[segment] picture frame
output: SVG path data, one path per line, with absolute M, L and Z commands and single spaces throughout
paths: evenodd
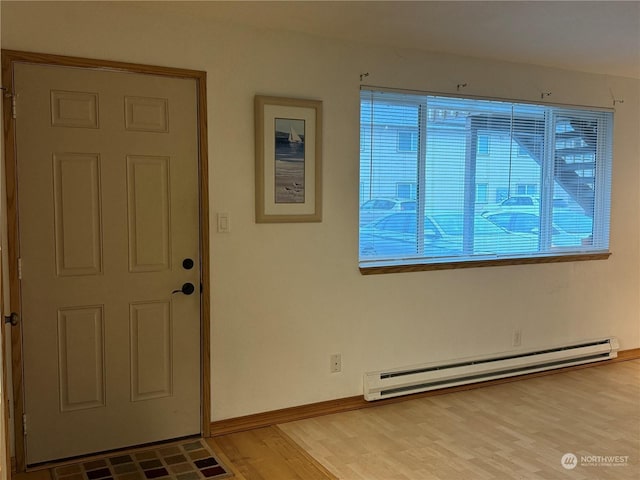
M 292 98 L 256 95 L 254 103 L 255 109 L 255 183 L 256 223 L 322 222 L 322 101 Z

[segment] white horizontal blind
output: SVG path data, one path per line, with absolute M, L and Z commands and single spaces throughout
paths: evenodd
M 556 255 L 608 251 L 612 112 L 486 100 L 363 90 L 361 94 L 360 243 L 360 266 L 413 262 L 443 262 Z

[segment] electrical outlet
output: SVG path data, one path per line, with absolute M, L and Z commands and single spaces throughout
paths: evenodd
M 512 342 L 512 346 L 521 346 L 522 340 L 522 332 L 521 328 L 518 327 L 513 330 Z
M 341 372 L 342 363 L 341 362 L 341 354 L 332 354 L 330 357 L 330 372 L 333 373 L 337 373 Z

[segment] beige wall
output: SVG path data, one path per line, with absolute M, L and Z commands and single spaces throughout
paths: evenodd
M 212 411 L 214 420 L 361 394 L 363 371 L 511 350 L 512 328 L 522 327 L 522 350 L 611 335 L 619 337 L 622 349 L 640 348 L 639 295 L 639 181 L 640 82 L 635 80 L 348 43 L 283 32 L 261 30 L 216 23 L 198 13 L 203 4 L 175 7 L 165 4 L 127 5 L 121 2 L 109 4 L 14 4 L 2 1 L 2 46 L 6 48 L 207 70 L 208 78 L 211 214 L 212 226 L 217 212 L 229 212 L 232 231 L 226 235 L 212 231 Z M 552 91 L 552 102 L 612 107 L 612 92 L 625 103 L 616 106 L 611 239 L 612 257 L 607 261 L 484 268 L 361 277 L 357 267 L 359 117 L 359 74 L 368 72 L 367 84 L 454 93 L 458 83 L 467 83 L 466 94 L 539 101 L 541 91 Z M 324 102 L 324 221 L 319 224 L 254 224 L 254 195 L 253 97 L 256 93 L 319 99 Z M 338 352 L 343 354 L 343 373 L 329 374 L 329 355 Z

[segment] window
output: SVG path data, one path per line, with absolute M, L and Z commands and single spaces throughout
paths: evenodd
M 399 152 L 416 152 L 418 143 L 418 136 L 417 132 L 412 131 L 400 130 L 398 133 L 398 148 L 397 148 Z
M 489 155 L 489 136 L 487 135 L 478 135 L 477 138 L 477 154 L 480 155 Z
M 476 203 L 487 203 L 488 199 L 488 184 L 486 183 L 480 183 L 476 185 Z
M 415 183 L 396 183 L 396 195 L 398 198 L 417 199 L 417 187 Z
M 518 184 L 516 187 L 516 191 L 518 195 L 538 195 L 538 184 Z
M 362 90 L 361 95 L 361 147 L 360 174 L 361 190 L 367 191 L 367 200 L 394 196 L 416 200 L 412 208 L 376 209 L 376 216 L 368 215 L 369 204 L 362 202 L 359 234 L 361 270 L 366 274 L 368 269 L 403 266 L 420 269 L 466 266 L 482 263 L 522 263 L 583 259 L 608 257 L 612 126 L 613 116 L 611 111 L 381 91 Z

